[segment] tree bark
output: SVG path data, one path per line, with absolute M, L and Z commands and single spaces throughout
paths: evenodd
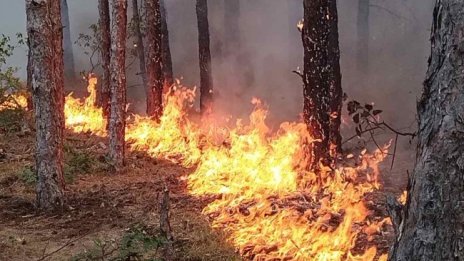
M 100 97 L 99 102 L 103 109 L 104 116 L 108 119 L 109 124 L 110 108 L 110 98 L 111 94 L 110 87 L 110 77 L 111 79 L 110 70 L 111 48 L 110 16 L 109 4 L 108 0 L 99 0 L 98 4 L 99 14 L 100 41 L 100 48 L 102 65 L 103 73 L 101 79 L 101 86 Z
M 210 43 L 207 0 L 197 0 L 196 6 L 198 29 L 199 55 L 200 79 L 200 110 L 202 115 L 210 114 L 212 110 L 213 96 L 213 86 L 211 62 Z
M 136 49 L 137 51 L 137 55 L 139 59 L 139 64 L 140 74 L 142 78 L 143 86 L 147 85 L 146 65 L 145 58 L 145 51 L 142 31 L 141 28 L 141 19 L 139 14 L 138 1 L 139 0 L 132 0 L 133 12 L 133 18 L 134 26 L 136 37 L 136 41 L 137 45 Z
M 161 16 L 161 27 L 162 47 L 163 69 L 164 81 L 165 89 L 166 89 L 172 86 L 174 82 L 173 69 L 171 52 L 170 47 L 169 33 L 168 26 L 167 21 L 168 23 L 168 15 L 165 4 L 165 0 L 160 0 Z
M 145 0 L 146 18 L 146 23 L 147 29 L 146 34 L 148 46 L 147 49 L 147 66 L 146 70 L 147 74 L 147 83 L 146 87 L 147 97 L 147 114 L 157 120 L 162 116 L 163 111 L 162 96 L 164 84 L 163 75 L 162 41 L 161 30 L 161 23 L 160 0 Z
M 357 29 L 357 35 L 358 39 L 357 46 L 357 62 L 358 70 L 363 76 L 367 76 L 368 72 L 369 64 L 369 21 L 370 9 L 369 5 L 371 0 L 359 0 L 358 6 Z
M 31 84 L 35 110 L 36 128 L 36 166 L 38 179 L 37 188 L 37 204 L 39 208 L 48 209 L 62 208 L 64 202 L 63 153 L 64 102 L 63 87 L 64 89 L 63 70 L 62 29 L 59 1 L 43 0 L 26 0 L 27 24 L 28 39 L 32 64 L 32 79 Z
M 418 104 L 419 125 L 417 158 L 414 172 L 410 179 L 410 187 L 404 213 L 402 228 L 392 252 L 391 260 L 407 261 L 413 260 L 464 260 L 464 121 L 464 49 L 464 2 L 460 0 L 438 0 L 435 7 L 431 39 L 432 44 L 431 55 L 422 97 Z
M 75 70 L 73 52 L 73 44 L 71 39 L 71 35 L 69 15 L 69 11 L 68 7 L 67 0 L 61 0 L 61 16 L 63 28 L 63 37 L 64 59 L 64 70 L 65 80 L 68 84 L 72 84 L 75 79 Z
M 111 110 L 109 131 L 110 137 L 109 156 L 116 171 L 120 170 L 124 165 L 125 145 L 126 104 L 126 84 L 125 65 L 127 22 L 127 0 L 113 0 L 113 4 L 111 40 L 111 62 L 110 66 L 111 70 Z
M 341 118 L 342 96 L 341 77 L 339 60 L 340 56 L 338 37 L 338 20 L 336 0 L 304 0 L 304 25 L 302 34 L 304 50 L 304 72 L 303 76 L 304 86 L 304 119 L 312 136 L 320 141 L 314 142 L 311 149 L 311 167 L 317 167 L 320 161 L 329 166 L 334 160 L 337 154 L 341 152 L 341 139 L 340 130 Z
M 29 111 L 33 111 L 32 91 L 33 68 L 32 50 L 30 49 L 31 44 L 29 40 L 28 38 L 27 42 L 28 48 L 28 52 L 27 71 L 26 90 L 31 94 L 27 96 L 27 110 Z

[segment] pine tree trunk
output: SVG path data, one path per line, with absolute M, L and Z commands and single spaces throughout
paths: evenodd
M 103 112 L 106 118 L 109 119 L 110 113 L 110 98 L 111 94 L 110 87 L 110 77 L 111 79 L 110 70 L 111 48 L 110 15 L 109 4 L 108 0 L 99 0 L 98 4 L 99 14 L 100 40 L 100 48 L 103 74 L 101 78 L 101 86 L 100 97 L 99 102 L 103 109 Z
M 127 4 L 127 0 L 113 0 L 113 5 L 111 39 L 111 62 L 110 66 L 111 74 L 111 80 L 110 84 L 111 88 L 111 109 L 109 131 L 110 146 L 109 147 L 110 151 L 109 156 L 116 171 L 120 170 L 124 165 L 125 147 L 126 100 L 126 86 L 125 63 L 126 44 Z
M 213 87 L 211 63 L 210 42 L 208 16 L 207 0 L 197 0 L 196 7 L 198 27 L 199 55 L 200 77 L 200 106 L 201 114 L 204 115 L 210 114 L 212 110 L 213 96 Z
M 417 158 L 414 173 L 410 179 L 410 187 L 401 230 L 391 256 L 391 260 L 407 261 L 422 260 L 464 260 L 464 120 L 464 43 L 464 2 L 460 0 L 440 0 L 436 2 L 431 38 L 432 48 L 423 94 L 418 104 L 419 124 Z
M 37 203 L 39 208 L 48 209 L 62 208 L 64 201 L 63 154 L 64 100 L 63 87 L 64 89 L 63 70 L 62 31 L 60 9 L 60 2 L 48 0 L 26 0 L 27 22 L 28 39 L 32 64 L 32 92 L 35 109 L 36 129 L 36 166 L 38 179 L 37 188 Z
M 27 96 L 27 110 L 29 111 L 33 111 L 32 91 L 32 85 L 33 71 L 33 67 L 32 52 L 31 48 L 28 48 L 28 52 L 27 71 L 26 90 L 31 94 Z M 28 47 L 32 46 L 28 38 L 27 43 Z
M 146 34 L 148 46 L 147 47 L 147 66 L 146 70 L 147 74 L 147 84 L 146 88 L 147 96 L 147 114 L 151 116 L 157 121 L 162 115 L 163 110 L 162 97 L 163 89 L 164 85 L 163 74 L 162 43 L 161 28 L 161 23 L 160 0 L 145 0 L 146 18 L 146 23 L 147 29 Z
M 160 0 L 161 16 L 161 26 L 162 48 L 163 66 L 163 70 L 165 89 L 170 87 L 174 83 L 173 70 L 172 59 L 170 47 L 169 33 L 168 26 L 167 21 L 168 23 L 168 15 L 165 4 L 165 0 Z
M 304 0 L 304 26 L 302 35 L 304 50 L 304 73 L 303 77 L 304 85 L 304 119 L 312 136 L 320 141 L 313 143 L 311 151 L 311 167 L 317 167 L 320 161 L 329 166 L 341 150 L 341 138 L 340 134 L 342 94 L 340 66 L 339 62 L 340 56 L 338 37 L 338 21 L 336 0 Z
M 358 70 L 364 78 L 368 74 L 369 60 L 369 30 L 370 0 L 359 0 L 358 7 L 357 30 L 357 35 L 358 39 L 357 46 L 357 62 Z
M 143 37 L 141 27 L 141 19 L 139 14 L 138 1 L 139 0 L 132 0 L 133 14 L 133 18 L 134 26 L 136 37 L 137 45 L 136 49 L 137 51 L 137 55 L 139 59 L 139 64 L 140 74 L 142 78 L 143 86 L 147 85 L 146 65 L 145 58 L 145 51 Z
M 73 44 L 71 39 L 71 35 L 69 15 L 69 11 L 68 7 L 67 0 L 61 0 L 61 13 L 63 29 L 63 33 L 64 63 L 64 68 L 65 80 L 68 84 L 72 84 L 75 79 L 75 72 L 73 52 Z

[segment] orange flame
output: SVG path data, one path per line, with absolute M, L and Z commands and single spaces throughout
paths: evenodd
M 90 132 L 99 136 L 106 136 L 106 120 L 103 114 L 103 109 L 95 106 L 96 100 L 96 91 L 97 77 L 89 77 L 89 84 L 87 90 L 89 92 L 89 96 L 83 101 L 72 96 L 72 93 L 68 95 L 65 99 L 64 114 L 65 112 L 65 121 L 66 127 L 77 133 Z
M 367 219 L 370 214 L 363 202 L 365 194 L 380 188 L 378 178 L 379 172 L 378 165 L 386 155 L 387 147 L 369 154 L 364 151 L 356 160 L 358 164 L 354 166 L 341 166 L 334 170 L 324 168 L 318 173 L 306 170 L 305 149 L 313 140 L 304 123 L 283 122 L 276 132 L 272 132 L 265 122 L 268 112 L 258 99 L 253 99 L 254 109 L 250 115 L 248 124 L 238 119 L 234 128 L 214 128 L 214 124 L 200 127 L 189 119 L 187 112 L 195 98 L 194 91 L 180 86 L 164 96 L 165 111 L 159 122 L 135 114 L 127 126 L 126 137 L 133 150 L 143 151 L 152 157 L 167 159 L 195 169 L 188 177 L 188 191 L 195 196 L 215 196 L 216 200 L 206 206 L 202 212 L 211 218 L 212 226 L 226 231 L 230 242 L 237 247 L 241 255 L 256 260 L 374 260 L 379 256 L 375 247 L 370 248 L 362 254 L 352 252 L 360 233 L 366 234 L 369 242 L 388 219 L 378 222 L 371 222 Z M 90 94 L 83 102 L 68 95 L 65 106 L 66 126 L 76 132 L 89 132 L 102 136 L 106 135 L 106 121 L 101 108 L 95 107 L 95 78 L 90 78 L 88 90 Z M 379 260 L 386 260 L 387 256 L 382 254 Z M 349 155 L 350 160 L 355 160 L 355 155 Z

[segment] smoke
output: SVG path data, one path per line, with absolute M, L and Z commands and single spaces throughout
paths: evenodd
M 224 14 L 224 0 L 209 0 L 209 11 L 213 73 L 217 109 L 225 113 L 243 117 L 251 110 L 251 98 L 258 97 L 269 105 L 273 121 L 297 120 L 302 109 L 302 83 L 300 78 L 291 72 L 301 66 L 303 57 L 301 39 L 295 23 L 302 17 L 303 7 L 301 0 L 240 0 L 239 31 L 239 44 L 235 50 L 224 55 L 224 49 L 230 39 L 225 33 Z M 421 92 L 429 53 L 429 35 L 432 18 L 433 0 L 371 0 L 370 15 L 369 71 L 367 75 L 358 72 L 356 68 L 357 33 L 357 0 L 340 0 L 338 4 L 342 75 L 343 75 L 343 88 L 350 98 L 365 102 L 374 102 L 378 108 L 384 110 L 383 118 L 399 127 L 406 127 L 414 123 L 416 110 L 415 103 Z M 168 23 L 175 76 L 181 79 L 186 86 L 199 86 L 197 27 L 195 8 L 195 1 L 175 0 L 165 0 L 168 14 Z M 75 41 L 80 33 L 89 33 L 88 26 L 98 21 L 97 0 L 68 0 L 70 15 L 72 41 Z M 25 9 L 23 1 L 0 0 L 0 7 L 1 32 L 10 35 L 20 32 L 25 33 Z M 133 104 L 143 107 L 143 89 L 138 74 L 138 62 L 135 62 L 128 74 L 129 97 Z M 89 69 L 88 57 L 76 45 L 74 50 L 76 70 Z M 9 63 L 20 68 L 21 77 L 25 77 L 25 50 L 19 50 Z

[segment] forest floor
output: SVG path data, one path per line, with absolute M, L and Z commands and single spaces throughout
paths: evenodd
M 172 247 L 174 260 L 240 260 L 233 247 L 227 244 L 224 233 L 210 228 L 207 218 L 200 214 L 207 200 L 191 197 L 187 192 L 186 177 L 192 171 L 169 162 L 153 159 L 140 153 L 128 152 L 126 170 L 121 174 L 113 175 L 105 162 L 106 140 L 83 134 L 66 133 L 65 146 L 66 207 L 62 211 L 54 213 L 43 213 L 35 209 L 35 177 L 32 168 L 34 164 L 34 134 L 13 130 L 3 131 L 0 123 L 0 260 L 112 260 L 125 260 L 129 257 L 145 257 L 159 258 L 166 249 L 159 231 L 159 196 L 166 185 L 170 189 L 171 218 L 170 220 L 175 239 Z M 391 161 L 387 160 L 382 168 L 384 191 L 398 195 L 403 191 L 406 185 L 407 170 L 411 171 L 415 152 L 405 145 L 399 148 L 396 157 L 394 168 L 390 170 Z

